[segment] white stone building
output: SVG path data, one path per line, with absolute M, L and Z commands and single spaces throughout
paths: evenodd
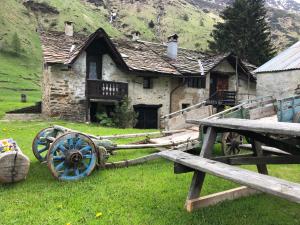
M 296 94 L 300 94 L 297 92 L 299 88 L 300 82 L 300 41 L 293 45 L 289 48 L 282 52 L 272 59 L 254 71 L 256 75 L 257 79 L 257 96 L 273 96 L 276 98 L 284 98 L 292 96 Z
M 166 45 L 141 41 L 135 35 L 133 40 L 117 40 L 109 38 L 105 31 L 100 28 L 94 33 L 87 37 L 73 32 L 72 24 L 67 22 L 65 32 L 42 32 L 41 37 L 44 63 L 42 111 L 45 115 L 80 121 L 95 121 L 97 112 L 104 109 L 108 111 L 113 110 L 114 104 L 127 96 L 131 99 L 133 108 L 139 113 L 137 128 L 159 128 L 159 117 L 208 99 L 210 103 L 218 106 L 233 105 L 238 101 L 255 95 L 255 79 L 250 72 L 254 68 L 240 61 L 236 64 L 236 59 L 232 54 L 212 55 L 182 48 L 178 48 L 177 35 L 170 36 Z M 240 81 L 236 82 L 236 70 Z

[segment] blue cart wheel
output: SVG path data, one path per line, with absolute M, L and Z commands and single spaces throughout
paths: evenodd
M 51 127 L 41 130 L 41 131 L 37 134 L 33 141 L 32 146 L 32 150 L 36 158 L 41 162 L 42 162 L 46 161 L 47 153 L 49 149 L 51 142 L 46 138 L 51 137 L 57 137 L 59 133 L 58 131 Z
M 90 175 L 94 169 L 96 165 L 97 161 L 97 156 L 96 147 L 93 141 L 87 136 L 83 134 L 73 132 L 62 135 L 54 141 L 50 148 L 48 152 L 47 158 L 48 166 L 53 176 L 59 180 L 68 181 L 78 180 Z

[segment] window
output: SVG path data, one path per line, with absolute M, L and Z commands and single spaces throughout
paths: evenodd
M 93 80 L 101 79 L 102 77 L 102 56 L 98 55 L 99 56 L 88 56 L 87 59 L 87 75 L 88 79 Z
M 200 77 L 198 78 L 188 78 L 187 81 L 187 86 L 191 88 L 200 88 L 198 89 L 203 88 L 204 90 L 205 86 L 205 83 L 206 81 L 204 77 Z
M 152 82 L 151 78 L 148 78 L 144 77 L 143 80 L 143 88 L 146 89 L 151 89 L 152 87 Z
M 182 106 L 182 110 L 187 108 L 190 107 L 190 104 L 186 103 L 183 103 Z

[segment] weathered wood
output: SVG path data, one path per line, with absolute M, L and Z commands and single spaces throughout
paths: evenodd
M 276 110 L 274 105 L 272 104 L 270 105 L 266 105 L 262 107 L 254 108 L 256 109 L 249 110 L 249 113 L 250 119 L 254 119 L 252 120 L 259 119 L 265 117 L 270 117 L 268 116 L 276 115 Z
M 205 177 L 205 172 L 201 171 L 195 171 L 194 173 L 190 187 L 187 198 L 187 201 L 190 200 L 197 198 L 201 195 L 200 194 L 204 181 Z M 212 127 L 208 128 L 205 136 L 200 154 L 200 157 L 210 157 L 212 154 L 213 147 L 216 140 L 217 133 L 216 132 Z
M 167 159 L 181 164 L 202 172 L 207 173 L 247 186 L 254 189 L 274 195 L 295 202 L 300 203 L 300 186 L 299 184 L 287 181 L 281 179 L 258 173 L 237 167 L 235 167 L 222 163 L 189 154 L 184 152 L 176 151 L 166 151 L 164 152 L 160 152 L 159 155 Z
M 210 119 L 196 120 L 190 121 L 191 123 L 200 125 L 216 127 L 221 128 L 226 128 L 232 130 L 252 131 L 253 132 L 273 134 L 292 136 L 296 136 L 299 137 L 300 135 L 300 124 L 296 123 L 291 123 L 279 122 L 275 123 L 263 121 L 255 120 L 251 120 L 231 118 L 226 118 L 228 119 L 216 119 L 214 120 Z
M 105 163 L 105 168 L 109 169 L 116 168 L 120 168 L 132 166 L 137 165 L 160 158 L 161 157 L 157 154 L 159 153 L 156 153 L 152 154 L 145 156 L 134 159 L 129 160 L 125 160 L 116 162 Z
M 191 212 L 197 209 L 215 205 L 224 201 L 232 200 L 237 199 L 243 197 L 245 197 L 259 193 L 258 191 L 242 186 L 244 187 L 241 187 L 225 191 L 209 195 L 195 199 L 187 201 L 186 206 L 188 212 Z
M 30 161 L 28 157 L 24 155 L 21 151 L 9 151 L 11 152 L 0 153 L 0 183 L 8 183 L 17 182 L 25 179 L 28 173 L 30 165 Z
M 185 173 L 194 172 L 194 169 L 191 168 L 180 164 L 175 162 L 174 165 L 174 174 L 181 174 Z
M 263 152 L 279 155 L 290 155 L 290 153 L 286 152 L 276 148 L 267 146 L 262 146 L 262 148 Z M 243 144 L 239 146 L 241 147 L 239 148 L 252 149 L 252 145 L 250 144 Z
M 300 157 L 298 156 L 292 156 L 286 155 L 288 156 L 276 156 L 270 157 L 272 156 L 247 157 L 242 157 L 230 158 L 226 160 L 224 160 L 216 158 L 215 160 L 218 161 L 223 162 L 227 164 L 234 165 L 256 165 L 275 164 L 300 164 Z
M 256 141 L 253 141 L 252 146 L 253 151 L 255 155 L 255 156 L 259 156 L 259 157 L 263 156 L 262 146 L 260 142 Z M 257 164 L 257 169 L 259 173 L 264 174 L 268 174 L 268 170 L 266 164 Z

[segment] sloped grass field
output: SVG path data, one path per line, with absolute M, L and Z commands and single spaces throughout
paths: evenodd
M 31 143 L 36 133 L 41 129 L 53 124 L 58 124 L 82 131 L 100 135 L 140 132 L 145 131 L 130 129 L 118 129 L 104 128 L 94 125 L 56 121 L 52 122 L 0 122 L 0 138 L 14 137 L 22 149 L 31 158 L 31 167 L 27 180 L 16 184 L 0 186 L 0 224 L 6 225 L 27 224 L 33 225 L 48 224 L 138 224 L 202 224 L 218 225 L 222 224 L 235 225 L 249 224 L 258 225 L 269 225 L 274 224 L 291 225 L 300 224 L 299 212 L 300 206 L 278 198 L 262 194 L 233 201 L 223 203 L 213 207 L 206 208 L 191 214 L 186 212 L 183 207 L 191 178 L 192 174 L 178 175 L 173 175 L 173 164 L 162 159 L 130 168 L 94 171 L 90 177 L 76 182 L 60 182 L 52 178 L 46 165 L 40 164 L 34 157 L 31 151 Z M 295 166 L 270 166 L 271 174 L 294 181 L 300 182 L 299 165 Z M 236 187 L 237 185 L 209 175 L 206 180 L 203 192 L 208 194 Z M 113 161 L 132 158 L 154 152 L 150 149 L 145 150 L 123 151 L 112 157 Z M 137 140 L 132 138 L 129 142 Z

